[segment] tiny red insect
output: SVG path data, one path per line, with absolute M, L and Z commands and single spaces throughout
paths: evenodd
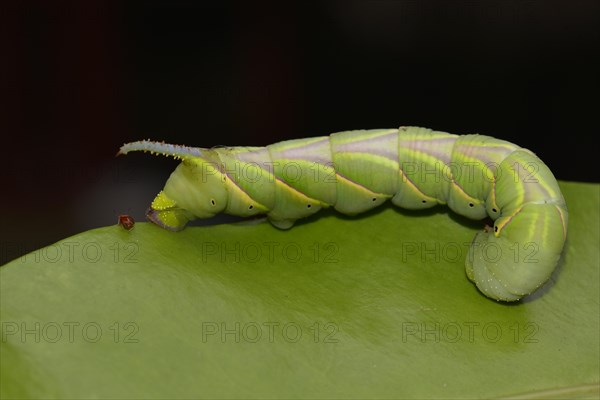
M 133 218 L 129 215 L 123 214 L 125 215 L 119 215 L 118 220 L 119 225 L 120 225 L 125 229 L 129 231 L 134 228 L 135 222 Z

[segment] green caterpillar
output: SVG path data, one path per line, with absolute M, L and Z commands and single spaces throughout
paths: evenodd
M 533 292 L 549 279 L 558 262 L 566 239 L 568 210 L 555 178 L 546 165 L 530 151 L 509 142 L 482 135 L 456 135 L 415 127 L 401 127 L 397 129 L 360 130 L 335 133 L 329 136 L 285 141 L 264 147 L 229 147 L 209 149 L 196 148 L 146 141 L 132 142 L 121 147 L 119 154 L 126 154 L 131 151 L 145 151 L 174 157 L 182 160 L 152 203 L 146 214 L 149 219 L 165 229 L 182 230 L 188 221 L 197 218 L 209 218 L 218 213 L 247 217 L 263 213 L 278 228 L 289 229 L 295 221 L 331 206 L 341 213 L 352 215 L 377 207 L 389 199 L 393 204 L 406 209 L 423 209 L 446 203 L 454 212 L 472 219 L 492 218 L 494 228 L 486 228 L 475 236 L 466 259 L 466 274 L 485 295 L 496 300 L 515 301 Z M 516 259 L 510 249 L 515 245 L 534 245 L 537 250 L 535 263 Z M 483 251 L 491 245 L 495 246 L 501 257 L 491 262 Z

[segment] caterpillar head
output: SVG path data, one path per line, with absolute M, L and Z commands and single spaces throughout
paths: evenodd
M 170 176 L 163 189 L 155 198 L 145 214 L 149 220 L 164 228 L 175 231 L 182 230 L 189 221 L 198 218 L 209 218 L 223 211 L 227 205 L 228 195 L 224 183 L 224 176 L 221 172 L 219 164 L 212 160 L 212 154 L 210 150 L 168 144 L 148 141 L 140 141 L 123 145 L 118 154 L 126 154 L 130 151 L 142 151 L 174 157 L 183 160 Z
M 171 230 L 182 230 L 190 220 L 198 218 L 209 218 L 223 211 L 227 204 L 227 192 L 223 183 L 223 177 L 216 165 L 201 158 L 184 159 L 170 176 L 166 183 L 164 188 L 156 197 L 146 213 L 147 218 L 161 227 Z

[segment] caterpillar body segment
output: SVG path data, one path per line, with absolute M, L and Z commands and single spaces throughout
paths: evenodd
M 347 215 L 354 215 L 376 207 L 389 200 L 398 207 L 416 210 L 445 204 L 454 212 L 472 219 L 491 218 L 495 226 L 476 234 L 465 262 L 467 275 L 485 295 L 496 300 L 515 301 L 533 292 L 549 279 L 558 262 L 566 238 L 568 211 L 556 180 L 546 165 L 530 151 L 509 142 L 482 135 L 457 135 L 415 127 L 403 127 L 396 129 L 359 130 L 335 133 L 329 136 L 285 141 L 264 147 L 229 147 L 206 149 L 143 141 L 125 144 L 119 154 L 135 151 L 147 151 L 182 159 L 150 206 L 147 215 L 150 220 L 167 229 L 180 230 L 193 218 L 209 218 L 220 213 L 247 217 L 264 213 L 277 228 L 288 229 L 297 221 L 330 206 Z

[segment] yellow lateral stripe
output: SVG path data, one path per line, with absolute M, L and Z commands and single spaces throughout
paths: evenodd
M 358 190 L 367 192 L 370 196 L 377 196 L 386 198 L 390 198 L 394 196 L 390 195 L 374 192 L 362 185 L 355 182 L 336 172 L 336 177 L 345 183 L 358 189 Z
M 504 227 L 509 224 L 516 215 L 521 212 L 523 207 L 519 207 L 517 210 L 510 215 L 497 219 L 496 221 L 506 218 L 504 221 L 500 222 L 496 222 L 495 225 L 497 229 L 498 230 L 494 229 L 494 236 L 499 237 Z
M 463 198 L 477 202 L 485 202 L 486 199 L 481 200 L 469 194 L 453 179 L 451 181 L 451 185 L 453 185 L 459 192 Z
M 277 177 L 276 176 L 275 184 L 281 187 L 285 188 L 285 191 L 292 196 L 303 201 L 309 200 L 309 201 L 320 204 L 323 206 L 330 206 L 330 204 L 321 201 L 317 199 L 312 198 L 301 192 L 286 182 Z
M 229 194 L 232 195 L 239 195 L 243 199 L 249 204 L 255 206 L 262 211 L 266 212 L 270 210 L 264 205 L 258 202 L 252 198 L 241 188 L 225 173 L 225 185 L 227 190 L 236 194 Z
M 399 169 L 400 177 L 402 180 L 402 182 L 404 182 L 411 188 L 416 192 L 420 194 L 423 197 L 430 201 L 439 202 L 439 200 L 424 193 L 408 178 L 402 169 Z

